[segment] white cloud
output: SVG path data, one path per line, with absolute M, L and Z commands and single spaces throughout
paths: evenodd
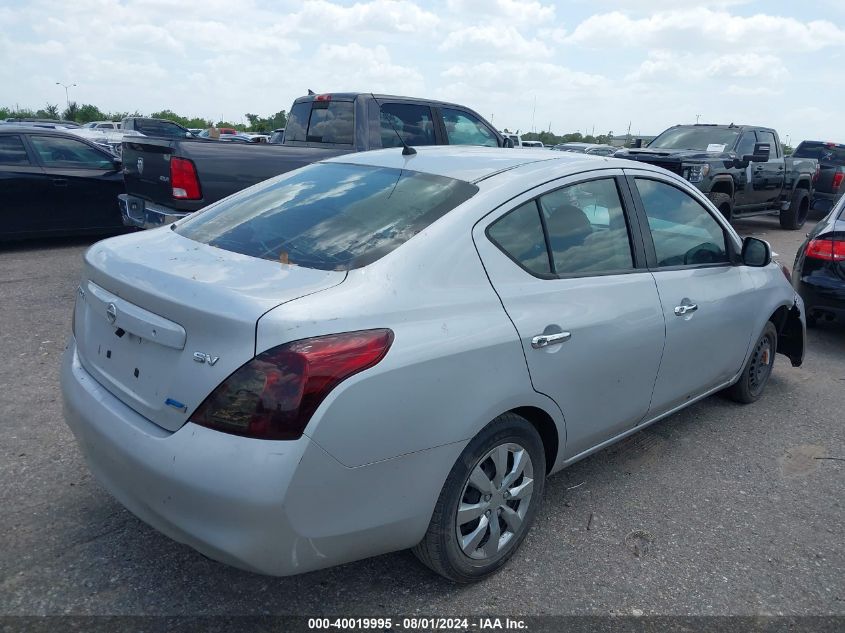
M 612 41 L 614 46 L 643 47 L 671 44 L 681 50 L 689 47 L 726 44 L 748 49 L 762 49 L 781 50 L 784 46 L 792 50 L 813 51 L 832 46 L 841 46 L 845 38 L 845 30 L 828 20 L 800 21 L 794 18 L 759 14 L 746 17 L 701 7 L 659 12 L 643 18 L 633 18 L 619 11 L 591 16 L 579 24 L 567 39 L 570 44 L 605 46 Z
M 479 57 L 489 58 L 491 52 L 506 57 L 517 57 L 531 59 L 539 57 L 546 58 L 552 56 L 552 50 L 542 41 L 534 39 L 526 39 L 517 29 L 510 25 L 495 25 L 469 26 L 450 32 L 440 46 L 440 51 L 448 51 L 458 49 L 472 53 Z
M 781 80 L 790 73 L 780 57 L 771 54 L 747 53 L 728 54 L 711 58 L 698 53 L 681 53 L 665 49 L 650 50 L 648 58 L 634 71 L 625 76 L 628 81 L 646 81 L 654 79 L 658 82 L 664 82 L 667 78 L 678 79 L 692 83 L 710 79 L 722 80 L 732 78 L 741 78 L 766 82 Z

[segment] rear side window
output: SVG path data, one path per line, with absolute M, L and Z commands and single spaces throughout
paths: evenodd
M 80 141 L 63 137 L 31 136 L 30 141 L 43 164 L 48 167 L 63 168 L 104 169 L 110 169 L 114 167 L 114 161 L 104 153 L 91 147 Z
M 30 165 L 30 161 L 28 157 L 22 141 L 19 136 L 5 135 L 0 135 L 0 165 Z
M 295 104 L 291 111 L 285 130 L 285 142 L 301 142 L 352 145 L 354 137 L 354 114 L 353 103 L 349 101 L 309 101 Z
M 434 125 L 430 107 L 413 104 L 388 103 L 381 106 L 380 115 L 381 139 L 383 148 L 398 147 L 402 145 L 399 136 L 409 145 L 435 145 Z
M 498 147 L 498 139 L 490 129 L 477 118 L 466 112 L 443 107 L 442 112 L 449 144 L 464 145 L 473 145 Z
M 657 258 L 657 265 L 661 267 L 721 263 L 729 263 L 724 232 L 721 226 L 700 203 L 688 194 L 675 187 L 665 183 L 648 179 L 636 178 L 636 185 L 647 216 Z
M 770 146 L 770 159 L 777 158 L 779 154 L 777 144 L 774 137 L 773 133 L 766 131 L 758 131 L 757 133 L 759 142 L 764 143 L 768 143 Z
M 487 232 L 489 237 L 496 243 L 501 250 L 517 263 L 534 274 L 547 275 L 551 273 L 550 263 L 537 203 L 533 200 L 522 205 L 504 216 L 490 226 Z
M 347 270 L 365 266 L 388 254 L 441 217 L 473 196 L 479 189 L 470 183 L 445 177 L 397 169 L 337 163 L 319 163 L 285 174 L 238 193 L 178 224 L 175 232 L 191 239 L 227 250 L 259 258 L 323 270 Z

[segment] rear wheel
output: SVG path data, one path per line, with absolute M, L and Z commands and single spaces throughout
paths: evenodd
M 808 191 L 804 189 L 796 189 L 793 193 L 788 209 L 780 211 L 780 225 L 782 229 L 793 230 L 797 230 L 803 226 L 809 213 L 810 199 Z
M 761 396 L 771 374 L 777 347 L 777 331 L 774 325 L 769 321 L 757 341 L 738 381 L 726 390 L 726 394 L 732 399 L 740 403 L 747 404 L 757 401 Z
M 729 194 L 717 192 L 712 192 L 707 194 L 707 197 L 726 219 L 730 222 L 732 218 L 732 210 L 733 202 Z
M 423 563 L 439 574 L 456 582 L 472 582 L 494 572 L 503 566 L 516 550 L 526 535 L 536 515 L 542 497 L 546 472 L 545 455 L 541 439 L 535 428 L 525 418 L 508 412 L 495 419 L 468 444 L 450 472 L 439 497 L 426 536 L 412 551 Z

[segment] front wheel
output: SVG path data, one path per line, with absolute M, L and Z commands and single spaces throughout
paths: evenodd
M 453 581 L 465 583 L 475 581 L 501 568 L 514 553 L 526 535 L 536 515 L 542 497 L 546 472 L 545 455 L 541 439 L 535 428 L 525 418 L 508 412 L 498 417 L 480 432 L 466 447 L 449 474 L 436 504 L 430 524 L 424 538 L 412 551 L 426 565 L 439 574 Z
M 737 383 L 727 389 L 726 393 L 729 397 L 737 402 L 745 404 L 757 401 L 761 396 L 771 374 L 777 347 L 777 331 L 774 325 L 769 321 L 757 341 Z

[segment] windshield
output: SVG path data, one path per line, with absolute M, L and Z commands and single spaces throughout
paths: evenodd
M 725 151 L 733 148 L 740 133 L 740 128 L 723 128 L 702 126 L 700 127 L 678 127 L 669 129 L 657 137 L 647 146 L 651 149 L 683 149 L 705 151 Z
M 811 158 L 816 159 L 823 163 L 833 163 L 839 165 L 845 165 L 845 145 L 839 144 L 816 142 L 809 142 L 805 141 L 800 144 L 793 154 L 794 157 L 803 158 Z
M 268 260 L 323 270 L 348 270 L 368 265 L 392 251 L 447 213 L 474 195 L 479 190 L 475 185 L 445 177 L 398 169 L 336 163 L 322 163 L 308 166 L 267 181 L 234 195 L 178 224 L 175 231 L 185 237 L 230 251 Z

